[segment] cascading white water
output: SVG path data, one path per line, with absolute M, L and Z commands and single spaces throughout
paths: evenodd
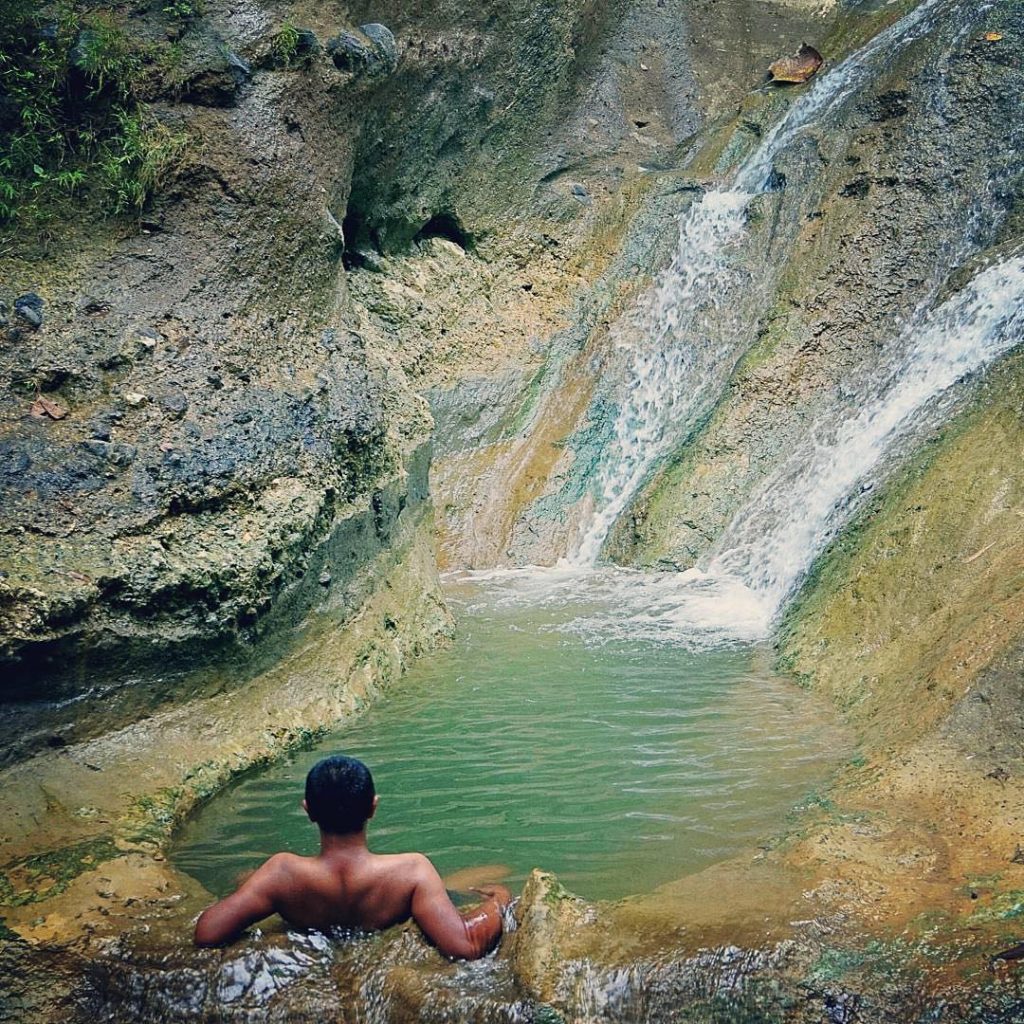
M 596 507 L 563 565 L 581 567 L 595 564 L 612 525 L 642 485 L 656 462 L 679 440 L 719 392 L 749 339 L 728 316 L 736 286 L 748 283 L 730 261 L 731 249 L 744 234 L 748 204 L 767 187 L 775 158 L 806 128 L 876 75 L 880 65 L 929 31 L 935 11 L 949 4 L 949 0 L 927 0 L 815 82 L 793 105 L 736 172 L 732 189 L 709 191 L 699 198 L 680 219 L 679 244 L 675 258 L 630 320 L 615 333 L 618 344 L 627 349 L 628 371 L 611 441 L 598 470 Z M 726 309 L 725 323 L 715 322 L 709 314 Z
M 600 495 L 595 511 L 568 562 L 574 565 L 594 565 L 609 530 L 642 483 L 652 463 L 679 435 L 678 428 L 688 423 L 716 389 L 729 365 L 725 356 L 736 344 L 726 325 L 716 344 L 708 336 L 712 330 L 707 309 L 717 310 L 738 273 L 728 264 L 729 244 L 742 234 L 746 208 L 751 197 L 737 190 L 706 193 L 680 222 L 680 241 L 676 255 L 636 319 L 619 334 L 640 339 L 642 347 L 626 341 L 630 349 L 626 393 L 614 425 L 613 442 L 602 463 L 598 484 Z
M 572 604 L 592 609 L 556 629 L 585 635 L 596 643 L 625 639 L 671 643 L 693 648 L 735 641 L 752 642 L 767 637 L 783 605 L 822 548 L 854 512 L 857 502 L 847 500 L 918 427 L 930 423 L 928 414 L 962 380 L 1024 342 L 1024 254 L 1018 253 L 981 272 L 965 287 L 930 313 L 923 310 L 888 347 L 889 360 L 874 378 L 870 395 L 846 414 L 822 418 L 805 445 L 797 449 L 749 497 L 702 566 L 682 573 L 649 573 L 618 568 L 499 571 L 489 574 L 503 580 L 497 602 L 525 602 L 538 607 Z
M 782 606 L 818 554 L 858 506 L 856 496 L 902 442 L 906 444 L 962 378 L 980 370 L 1019 343 L 1024 329 L 1024 256 L 1017 254 L 986 270 L 937 309 L 926 296 L 884 349 L 880 362 L 859 385 L 859 400 L 846 416 L 832 409 L 808 429 L 808 439 L 748 497 L 701 566 L 682 573 L 649 573 L 594 565 L 611 525 L 629 503 L 656 463 L 716 399 L 745 342 L 739 325 L 728 318 L 736 287 L 753 285 L 735 264 L 750 201 L 768 185 L 775 157 L 811 125 L 875 77 L 895 53 L 925 35 L 942 15 L 958 33 L 972 22 L 952 0 L 927 0 L 821 79 L 799 98 L 736 173 L 733 189 L 705 193 L 681 219 L 678 255 L 618 338 L 627 355 L 624 393 L 611 442 L 598 473 L 598 503 L 574 552 L 554 570 L 501 572 L 504 600 L 555 606 L 571 603 L 590 610 L 555 628 L 586 634 L 596 642 L 623 637 L 705 647 L 727 641 L 755 641 L 768 635 Z
M 908 344 L 895 346 L 901 363 L 892 381 L 853 416 L 820 429 L 817 437 L 796 451 L 752 493 L 721 538 L 707 567 L 709 572 L 738 578 L 759 596 L 768 618 L 774 617 L 815 556 L 845 520 L 843 500 L 860 485 L 899 439 L 911 432 L 921 411 L 966 375 L 974 373 L 1024 340 L 1024 256 L 1017 255 L 978 274 L 971 283 L 908 332 Z

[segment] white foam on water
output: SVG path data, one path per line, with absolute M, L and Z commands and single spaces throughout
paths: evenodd
M 759 596 L 735 577 L 711 575 L 695 568 L 684 572 L 648 572 L 612 566 L 591 567 L 565 566 L 557 567 L 529 567 L 451 574 L 450 581 L 471 580 L 485 605 L 497 609 L 518 606 L 550 612 L 549 622 L 538 629 L 575 635 L 594 645 L 615 642 L 659 643 L 699 650 L 735 643 L 755 643 L 767 636 L 771 621 Z

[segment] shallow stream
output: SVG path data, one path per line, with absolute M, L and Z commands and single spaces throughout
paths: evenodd
M 304 775 L 317 758 L 337 751 L 359 756 L 372 767 L 381 803 L 370 830 L 371 847 L 380 852 L 420 849 L 446 874 L 484 864 L 502 864 L 515 885 L 535 866 L 555 871 L 566 886 L 591 899 L 612 899 L 644 891 L 755 846 L 782 828 L 786 815 L 818 787 L 851 746 L 833 716 L 807 693 L 770 671 L 770 649 L 681 626 L 659 600 L 659 586 L 683 593 L 695 585 L 674 574 L 646 575 L 598 569 L 585 574 L 505 573 L 449 580 L 448 593 L 459 624 L 452 648 L 420 660 L 387 696 L 352 723 L 283 764 L 245 778 L 210 803 L 185 827 L 175 852 L 176 862 L 218 895 L 230 891 L 238 874 L 279 849 L 314 853 L 317 835 L 300 808 Z

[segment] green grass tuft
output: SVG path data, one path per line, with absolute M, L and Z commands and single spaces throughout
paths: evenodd
M 67 0 L 44 12 L 34 0 L 7 0 L 4 19 L 0 19 L 0 180 L 0 224 L 35 226 L 70 211 L 69 199 L 81 194 L 97 198 L 100 211 L 110 214 L 137 213 L 180 163 L 188 138 L 160 123 L 137 98 L 150 53 L 126 34 L 117 18 L 110 11 L 84 12 Z

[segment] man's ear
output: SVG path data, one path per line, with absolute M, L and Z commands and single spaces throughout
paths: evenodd
M 372 804 L 370 813 L 369 818 L 373 817 L 377 809 L 379 801 L 379 796 L 375 795 Z
M 314 821 L 311 814 L 310 814 L 307 802 L 304 798 L 301 802 L 301 806 L 311 821 Z

